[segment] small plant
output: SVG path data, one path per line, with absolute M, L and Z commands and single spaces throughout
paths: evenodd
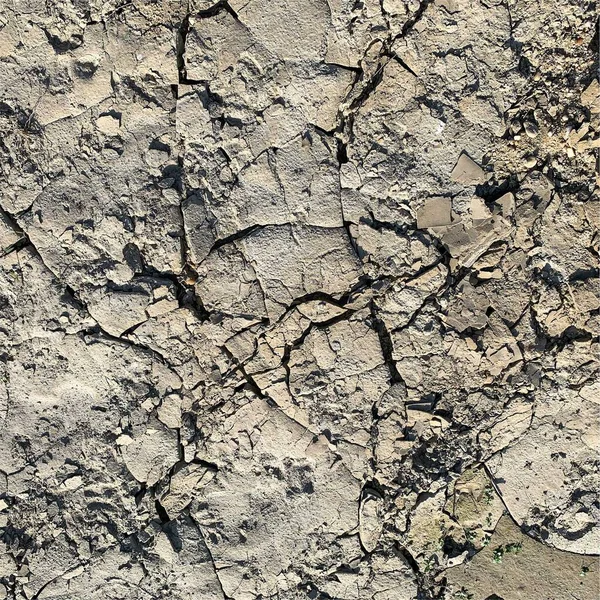
M 485 486 L 483 494 L 486 504 L 492 504 L 494 497 L 494 489 L 491 483 L 489 483 Z
M 502 563 L 502 558 L 504 554 L 504 550 L 502 546 L 500 546 L 493 551 L 493 554 L 492 559 L 494 563 L 498 564 Z
M 521 552 L 522 548 L 522 544 L 519 542 L 515 542 L 513 543 L 509 543 L 504 546 L 500 546 L 494 549 L 492 558 L 493 562 L 500 565 L 505 554 L 517 554 Z
M 423 570 L 424 573 L 428 573 L 432 571 L 432 570 L 435 566 L 436 562 L 436 558 L 434 554 L 426 559 L 425 564 Z
M 454 592 L 453 596 L 454 600 L 470 600 L 473 598 L 473 594 L 469 593 L 463 586 L 461 589 L 455 592 Z
M 510 543 L 505 546 L 505 552 L 507 553 L 511 553 L 518 554 L 521 552 L 522 548 L 522 543 L 518 542 L 514 542 L 516 543 Z

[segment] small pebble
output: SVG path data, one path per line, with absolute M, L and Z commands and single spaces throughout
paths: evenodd
M 524 159 L 524 164 L 527 168 L 531 168 L 535 167 L 537 163 L 537 159 L 533 156 L 529 156 Z
M 532 122 L 528 121 L 524 124 L 525 131 L 528 137 L 533 138 L 535 138 L 539 132 L 539 130 L 536 124 Z

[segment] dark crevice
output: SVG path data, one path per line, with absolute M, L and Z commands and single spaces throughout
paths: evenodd
M 418 78 L 418 75 L 409 67 L 407 63 L 396 54 L 393 54 L 392 59 L 396 61 L 399 64 L 407 71 L 413 75 L 414 77 Z
M 433 3 L 434 0 L 423 0 L 420 4 L 419 8 L 411 18 L 407 20 L 403 26 L 401 33 L 398 35 L 396 39 L 405 38 L 412 30 L 415 26 L 421 19 L 429 6 Z
M 247 237 L 251 235 L 255 231 L 260 230 L 268 226 L 266 225 L 253 225 L 243 229 L 223 238 L 218 239 L 212 246 L 209 252 L 209 254 L 213 253 L 216 250 L 224 246 Z
M 0 213 L 3 219 L 7 221 L 9 226 L 20 238 L 15 242 L 3 248 L 0 248 L 0 256 L 5 256 L 13 252 L 17 252 L 30 245 L 37 254 L 36 250 L 33 246 L 28 235 L 19 225 L 13 216 L 6 212 L 0 209 Z
M 141 483 L 140 489 L 134 495 L 136 506 L 140 506 L 147 492 L 147 487 L 146 483 Z
M 384 322 L 379 316 L 375 305 L 373 301 L 370 301 L 370 308 L 373 327 L 377 333 L 380 343 L 385 364 L 387 365 L 392 383 L 405 383 L 397 368 L 395 359 L 393 357 L 393 344 L 391 336 Z
M 0 256 L 5 256 L 14 252 L 18 252 L 26 247 L 30 244 L 30 239 L 25 235 L 12 244 L 2 249 Z
M 587 281 L 590 279 L 595 279 L 600 278 L 600 268 L 591 268 L 589 269 L 579 269 L 572 273 L 568 278 L 569 282 L 580 282 Z
M 158 499 L 155 499 L 155 509 L 158 516 L 161 522 L 161 523 L 165 524 L 169 522 L 170 520 L 169 516 L 164 508 Z
M 185 84 L 189 85 L 191 83 L 187 80 L 184 56 L 186 47 L 187 37 L 189 33 L 190 23 L 190 17 L 188 13 L 183 19 L 177 33 L 176 42 L 176 56 L 179 79 L 179 84 Z

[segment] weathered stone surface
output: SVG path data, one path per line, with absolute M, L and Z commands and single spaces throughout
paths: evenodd
M 107 0 L 12 0 L 0 5 L 0 599 L 316 600 L 536 600 L 597 597 L 599 405 L 599 252 L 597 28 L 592 8 L 569 0 L 486 2 L 479 0 Z

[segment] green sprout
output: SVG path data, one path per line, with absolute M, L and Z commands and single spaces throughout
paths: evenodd
M 509 553 L 518 554 L 522 551 L 522 543 L 518 542 L 510 543 L 504 546 L 500 546 L 494 549 L 492 558 L 493 562 L 500 565 L 505 554 L 511 554 Z
M 502 546 L 500 546 L 494 550 L 492 559 L 494 563 L 498 564 L 502 563 L 502 558 L 504 554 L 504 550 Z
M 486 504 L 492 504 L 494 497 L 494 489 L 491 483 L 489 483 L 485 486 L 483 494 Z
M 521 552 L 522 548 L 522 543 L 520 542 L 516 542 L 514 543 L 510 543 L 506 545 L 505 549 L 506 553 L 511 553 L 518 554 Z

